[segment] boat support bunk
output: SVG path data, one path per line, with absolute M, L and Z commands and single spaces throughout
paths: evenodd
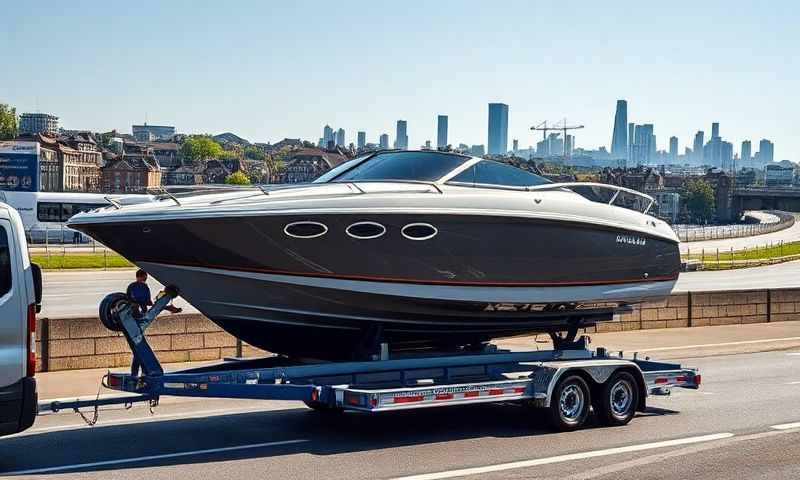
M 221 364 L 165 373 L 144 335 L 145 330 L 178 293 L 176 287 L 167 287 L 148 314 L 136 318 L 130 301 L 121 293 L 109 294 L 100 305 L 100 318 L 106 327 L 122 333 L 143 367 L 141 376 L 109 372 L 103 379 L 104 387 L 132 394 L 128 396 L 86 400 L 41 402 L 39 413 L 94 407 L 96 416 L 99 406 L 145 402 L 155 406 L 161 396 L 177 396 L 258 399 L 298 400 L 315 410 L 328 413 L 348 411 L 374 412 L 494 402 L 519 402 L 535 410 L 556 430 L 573 430 L 582 427 L 593 412 L 598 423 L 605 425 L 626 425 L 638 411 L 644 411 L 647 395 L 667 395 L 674 387 L 698 389 L 702 378 L 696 369 L 638 358 L 623 359 L 623 352 L 612 356 L 603 348 L 587 349 L 588 339 L 582 336 L 576 341 L 554 341 L 555 349 L 519 352 L 503 351 L 490 344 L 482 351 L 390 355 L 385 344 L 375 360 L 343 362 L 307 363 L 280 356 L 251 359 L 227 359 Z

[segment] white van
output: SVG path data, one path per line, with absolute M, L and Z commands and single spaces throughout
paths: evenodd
M 38 401 L 35 377 L 36 315 L 40 309 L 42 287 L 41 270 L 30 262 L 22 221 L 18 212 L 6 204 L 0 202 L 0 436 L 19 432 L 31 426 L 36 415 Z

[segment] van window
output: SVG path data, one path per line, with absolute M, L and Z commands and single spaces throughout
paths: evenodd
M 92 210 L 104 206 L 104 204 L 65 203 L 51 202 L 39 202 L 37 206 L 37 217 L 40 222 L 49 222 L 62 223 L 67 221 L 75 214 Z
M 6 230 L 0 226 L 0 296 L 3 296 L 11 290 L 12 282 L 12 276 L 10 251 L 8 239 Z

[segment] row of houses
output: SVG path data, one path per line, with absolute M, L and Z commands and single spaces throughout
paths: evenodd
M 67 136 L 57 136 L 41 133 L 20 137 L 19 140 L 39 142 L 40 148 L 40 187 L 42 191 L 123 193 L 140 193 L 163 186 L 209 184 L 221 184 L 232 173 L 242 171 L 256 183 L 297 183 L 308 182 L 348 159 L 348 152 L 340 150 L 330 151 L 307 147 L 298 139 L 286 139 L 273 145 L 264 145 L 266 160 L 254 160 L 246 158 L 224 158 L 195 163 L 182 161 L 180 154 L 180 145 L 176 142 L 139 142 L 134 139 L 116 136 L 105 146 L 99 145 L 96 137 L 90 133 L 75 132 Z

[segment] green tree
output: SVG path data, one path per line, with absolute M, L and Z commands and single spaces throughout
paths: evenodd
M 689 212 L 695 221 L 699 221 L 704 223 L 708 221 L 713 217 L 715 209 L 715 194 L 711 185 L 707 182 L 700 179 L 689 181 L 687 187 L 686 204 Z
M 257 160 L 262 161 L 266 159 L 265 153 L 259 148 L 255 146 L 247 146 L 244 151 L 245 158 L 253 160 Z
M 0 104 L 0 140 L 11 140 L 16 138 L 18 131 L 16 109 L 6 104 Z
M 180 153 L 182 158 L 197 165 L 204 163 L 210 159 L 219 158 L 223 153 L 222 147 L 209 136 L 205 135 L 193 135 L 186 138 L 180 148 Z
M 225 182 L 226 184 L 239 185 L 249 185 L 251 182 L 248 176 L 244 172 L 240 171 L 236 171 L 226 177 Z

